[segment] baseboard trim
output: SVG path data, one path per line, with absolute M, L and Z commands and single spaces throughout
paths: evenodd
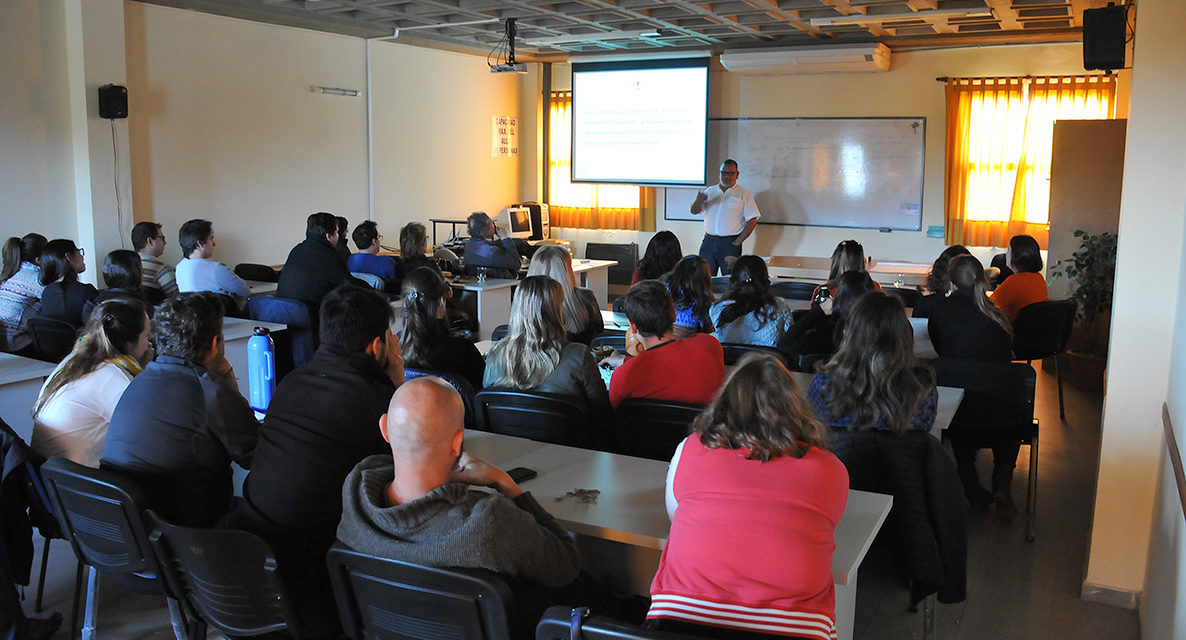
M 1081 589 L 1081 598 L 1086 601 L 1104 604 L 1130 610 L 1135 610 L 1139 607 L 1140 592 L 1114 588 L 1083 581 Z

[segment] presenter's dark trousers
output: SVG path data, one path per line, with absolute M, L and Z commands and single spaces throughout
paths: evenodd
M 717 236 L 705 234 L 698 254 L 709 262 L 710 270 L 710 275 L 716 276 L 719 269 L 721 275 L 729 275 L 730 271 L 729 264 L 725 259 L 731 256 L 738 258 L 741 254 L 741 246 L 734 244 L 737 236 Z

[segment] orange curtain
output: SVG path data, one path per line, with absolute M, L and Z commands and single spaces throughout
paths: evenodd
M 1114 76 L 1076 76 L 1072 77 L 956 78 L 947 82 L 946 243 L 979 246 L 1005 246 L 1012 235 L 1024 234 L 1033 235 L 1043 249 L 1047 246 L 1050 160 L 1053 125 L 1059 119 L 1111 119 L 1116 86 Z
M 643 215 L 651 190 L 632 185 L 597 185 L 584 183 L 574 184 L 570 182 L 571 166 L 571 92 L 552 92 L 549 102 L 550 115 L 549 182 L 549 211 L 552 225 L 560 227 L 602 229 L 646 230 Z

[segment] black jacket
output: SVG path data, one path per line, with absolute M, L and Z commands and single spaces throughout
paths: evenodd
M 298 300 L 309 305 L 311 313 L 317 315 L 322 297 L 346 281 L 357 281 L 350 276 L 345 262 L 336 248 L 332 246 L 322 237 L 309 237 L 291 250 L 279 278 L 276 295 L 279 297 Z
M 930 311 L 928 330 L 934 349 L 939 356 L 969 359 L 979 361 L 1008 362 L 1012 359 L 1011 335 L 1001 326 L 977 309 L 969 291 L 956 290 L 951 295 L 936 301 Z
M 9 576 L 18 584 L 27 585 L 33 557 L 32 526 L 28 513 L 29 506 L 23 484 L 26 480 L 24 463 L 36 460 L 36 456 L 22 439 L 7 424 L 0 420 L 0 460 L 2 464 L 0 476 L 0 547 L 5 553 L 0 554 L 0 576 Z
M 63 321 L 69 323 L 75 327 L 81 327 L 83 323 L 83 310 L 86 303 L 94 299 L 100 292 L 92 285 L 75 281 L 60 281 L 46 286 L 42 295 L 41 304 L 41 316 Z
M 846 466 L 849 472 L 851 489 L 890 494 L 894 500 L 884 533 L 893 536 L 905 562 L 911 582 L 910 603 L 914 604 L 937 591 L 939 602 L 956 603 L 965 601 L 967 550 L 965 515 L 965 500 L 955 467 L 940 441 L 924 431 L 909 431 L 903 434 L 872 430 L 855 432 L 831 429 L 829 448 Z

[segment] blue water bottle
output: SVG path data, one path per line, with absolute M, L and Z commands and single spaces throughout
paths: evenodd
M 276 384 L 275 373 L 274 344 L 268 329 L 263 327 L 254 327 L 253 332 L 247 343 L 249 378 L 249 404 L 256 412 L 266 413 Z

